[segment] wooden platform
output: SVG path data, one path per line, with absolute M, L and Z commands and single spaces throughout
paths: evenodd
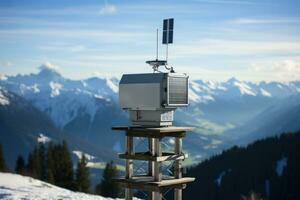
M 135 153 L 131 155 L 127 154 L 119 154 L 119 158 L 124 159 L 140 160 L 149 161 L 161 162 L 165 161 L 176 160 L 183 160 L 188 157 L 187 156 L 183 154 L 183 153 L 179 155 L 174 153 L 168 152 L 162 152 L 162 155 L 160 156 L 153 156 L 149 153 L 151 152 L 135 152 Z
M 185 188 L 186 184 L 194 181 L 196 179 L 194 178 L 188 177 L 176 179 L 173 177 L 168 177 L 164 176 L 163 180 L 159 182 L 155 182 L 151 176 L 136 176 L 138 177 L 133 177 L 130 179 L 123 178 L 115 179 L 121 186 L 126 188 L 142 190 L 146 191 L 159 192 L 163 189 L 169 187 L 181 189 Z
M 148 137 L 153 138 L 172 137 L 184 137 L 186 134 L 186 132 L 191 131 L 195 128 L 193 127 L 177 127 L 173 126 L 169 127 L 149 127 L 131 126 L 116 126 L 111 128 L 114 130 L 125 131 L 127 136 L 138 137 Z

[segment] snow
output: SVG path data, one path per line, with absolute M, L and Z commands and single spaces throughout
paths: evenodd
M 6 81 L 7 79 L 8 78 L 4 75 L 0 74 L 0 80 L 2 81 Z
M 90 161 L 95 159 L 95 156 L 93 156 L 78 150 L 74 150 L 73 153 L 79 158 L 77 159 L 81 159 L 83 155 L 84 154 L 87 160 Z
M 26 84 L 21 84 L 20 86 L 20 90 L 22 94 L 25 94 L 27 92 L 39 93 L 40 91 L 39 86 L 38 88 L 38 84 L 34 84 L 30 86 L 24 85 Z
M 272 95 L 267 91 L 261 88 L 260 91 L 263 96 L 271 97 Z
M 28 200 L 34 199 L 37 200 L 45 199 L 54 200 L 58 199 L 69 200 L 83 200 L 81 199 L 90 200 L 111 200 L 111 198 L 106 198 L 99 196 L 72 191 L 55 186 L 45 182 L 28 177 L 23 176 L 15 174 L 7 173 L 0 173 L 0 199 L 5 200 L 19 199 Z
M 0 89 L 0 105 L 5 106 L 10 104 L 10 103 L 9 99 L 5 96 L 1 90 Z M 0 88 L 1 89 L 1 86 Z
M 242 95 L 244 94 L 252 96 L 256 96 L 256 95 L 246 83 L 239 82 L 235 81 L 234 84 L 237 88 L 238 87 Z
M 188 98 L 189 96 L 189 101 L 197 102 L 201 100 L 200 99 L 198 95 L 192 90 L 189 88 L 188 95 L 189 95 Z
M 193 81 L 190 81 L 190 88 L 197 92 L 202 92 L 202 90 L 199 84 Z
M 62 87 L 62 85 L 56 82 L 52 82 L 52 80 L 49 84 L 50 88 L 52 89 L 51 94 L 50 96 L 53 97 L 60 95 L 60 90 Z
M 169 138 L 168 141 L 168 143 L 174 145 L 175 143 L 175 142 L 174 138 Z
M 45 135 L 41 133 L 40 133 L 38 138 L 37 139 L 38 143 L 42 143 L 45 144 L 51 141 L 51 138 L 50 138 Z
M 106 79 L 106 82 L 108 86 L 113 92 L 118 93 L 118 89 L 119 91 L 118 86 L 119 85 L 115 85 L 111 80 L 112 79 Z
M 287 159 L 288 158 L 284 157 L 283 158 L 277 161 L 276 164 L 276 172 L 278 176 L 282 176 L 284 168 L 287 166 Z

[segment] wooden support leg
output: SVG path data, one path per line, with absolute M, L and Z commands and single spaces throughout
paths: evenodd
M 182 165 L 181 160 L 176 160 L 175 163 L 174 174 L 175 178 L 182 178 Z M 180 154 L 182 153 L 182 138 L 175 138 L 175 154 L 179 155 Z M 174 200 L 182 200 L 182 189 L 175 189 L 174 192 Z
M 133 143 L 133 137 L 129 136 L 126 136 L 126 145 L 125 143 L 126 150 L 126 154 L 132 155 L 134 154 Z M 126 160 L 126 170 L 125 175 L 127 180 L 128 179 L 132 178 L 133 172 L 133 160 L 127 159 Z M 133 198 L 133 193 L 131 189 L 127 188 L 125 190 L 125 199 L 128 200 L 132 200 Z
M 154 200 L 162 200 L 162 193 L 160 192 L 155 192 L 154 195 Z
M 149 151 L 151 155 L 151 156 L 155 156 L 155 154 L 154 139 L 152 138 L 148 138 Z M 152 161 L 148 161 L 148 175 L 154 178 L 154 162 Z M 155 197 L 155 193 L 153 192 L 148 192 L 148 199 L 151 200 L 156 200 L 154 199 Z
M 154 162 L 154 181 L 160 182 L 162 180 L 161 163 L 162 162 Z M 154 138 L 154 148 L 155 156 L 162 156 L 161 143 L 160 145 L 161 139 L 159 138 Z M 161 192 L 154 192 L 154 200 L 160 200 L 162 199 L 162 195 Z

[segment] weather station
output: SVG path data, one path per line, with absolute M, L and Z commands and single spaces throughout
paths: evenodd
M 153 73 L 133 74 L 124 74 L 121 79 L 119 85 L 119 102 L 122 109 L 128 111 L 131 124 L 130 126 L 120 126 L 112 127 L 113 130 L 125 132 L 125 153 L 119 154 L 119 158 L 125 159 L 125 177 L 115 179 L 121 186 L 125 188 L 125 199 L 129 200 L 133 199 L 134 191 L 139 191 L 152 200 L 162 200 L 167 192 L 174 190 L 174 200 L 182 200 L 182 191 L 188 183 L 193 182 L 195 178 L 182 176 L 182 161 L 188 156 L 182 152 L 182 140 L 185 136 L 187 132 L 191 131 L 194 127 L 183 127 L 173 126 L 173 119 L 174 111 L 179 107 L 184 107 L 188 106 L 188 75 L 176 73 L 173 67 L 168 64 L 168 45 L 173 43 L 174 23 L 174 19 L 163 19 L 163 27 L 162 44 L 166 45 L 166 60 L 158 60 L 158 30 L 157 28 L 156 51 L 156 60 L 145 61 L 153 68 Z M 172 151 L 167 151 L 162 147 L 166 144 L 163 141 L 164 138 L 172 138 L 173 142 Z M 137 147 L 142 140 L 146 140 L 146 151 L 140 152 Z M 144 162 L 146 170 L 140 170 L 141 167 L 134 168 L 134 161 Z M 171 162 L 167 171 L 163 169 L 163 162 Z M 164 67 L 164 71 L 160 71 L 160 67 Z

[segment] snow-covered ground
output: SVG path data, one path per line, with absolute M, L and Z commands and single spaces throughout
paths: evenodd
M 45 199 L 49 200 L 54 199 L 64 199 L 70 200 L 68 199 L 81 200 L 113 200 L 110 198 L 106 198 L 99 196 L 88 194 L 83 193 L 75 192 L 55 186 L 32 178 L 10 173 L 0 173 L 0 199 L 7 200 L 20 200 L 18 199 L 27 200 L 33 200 Z

